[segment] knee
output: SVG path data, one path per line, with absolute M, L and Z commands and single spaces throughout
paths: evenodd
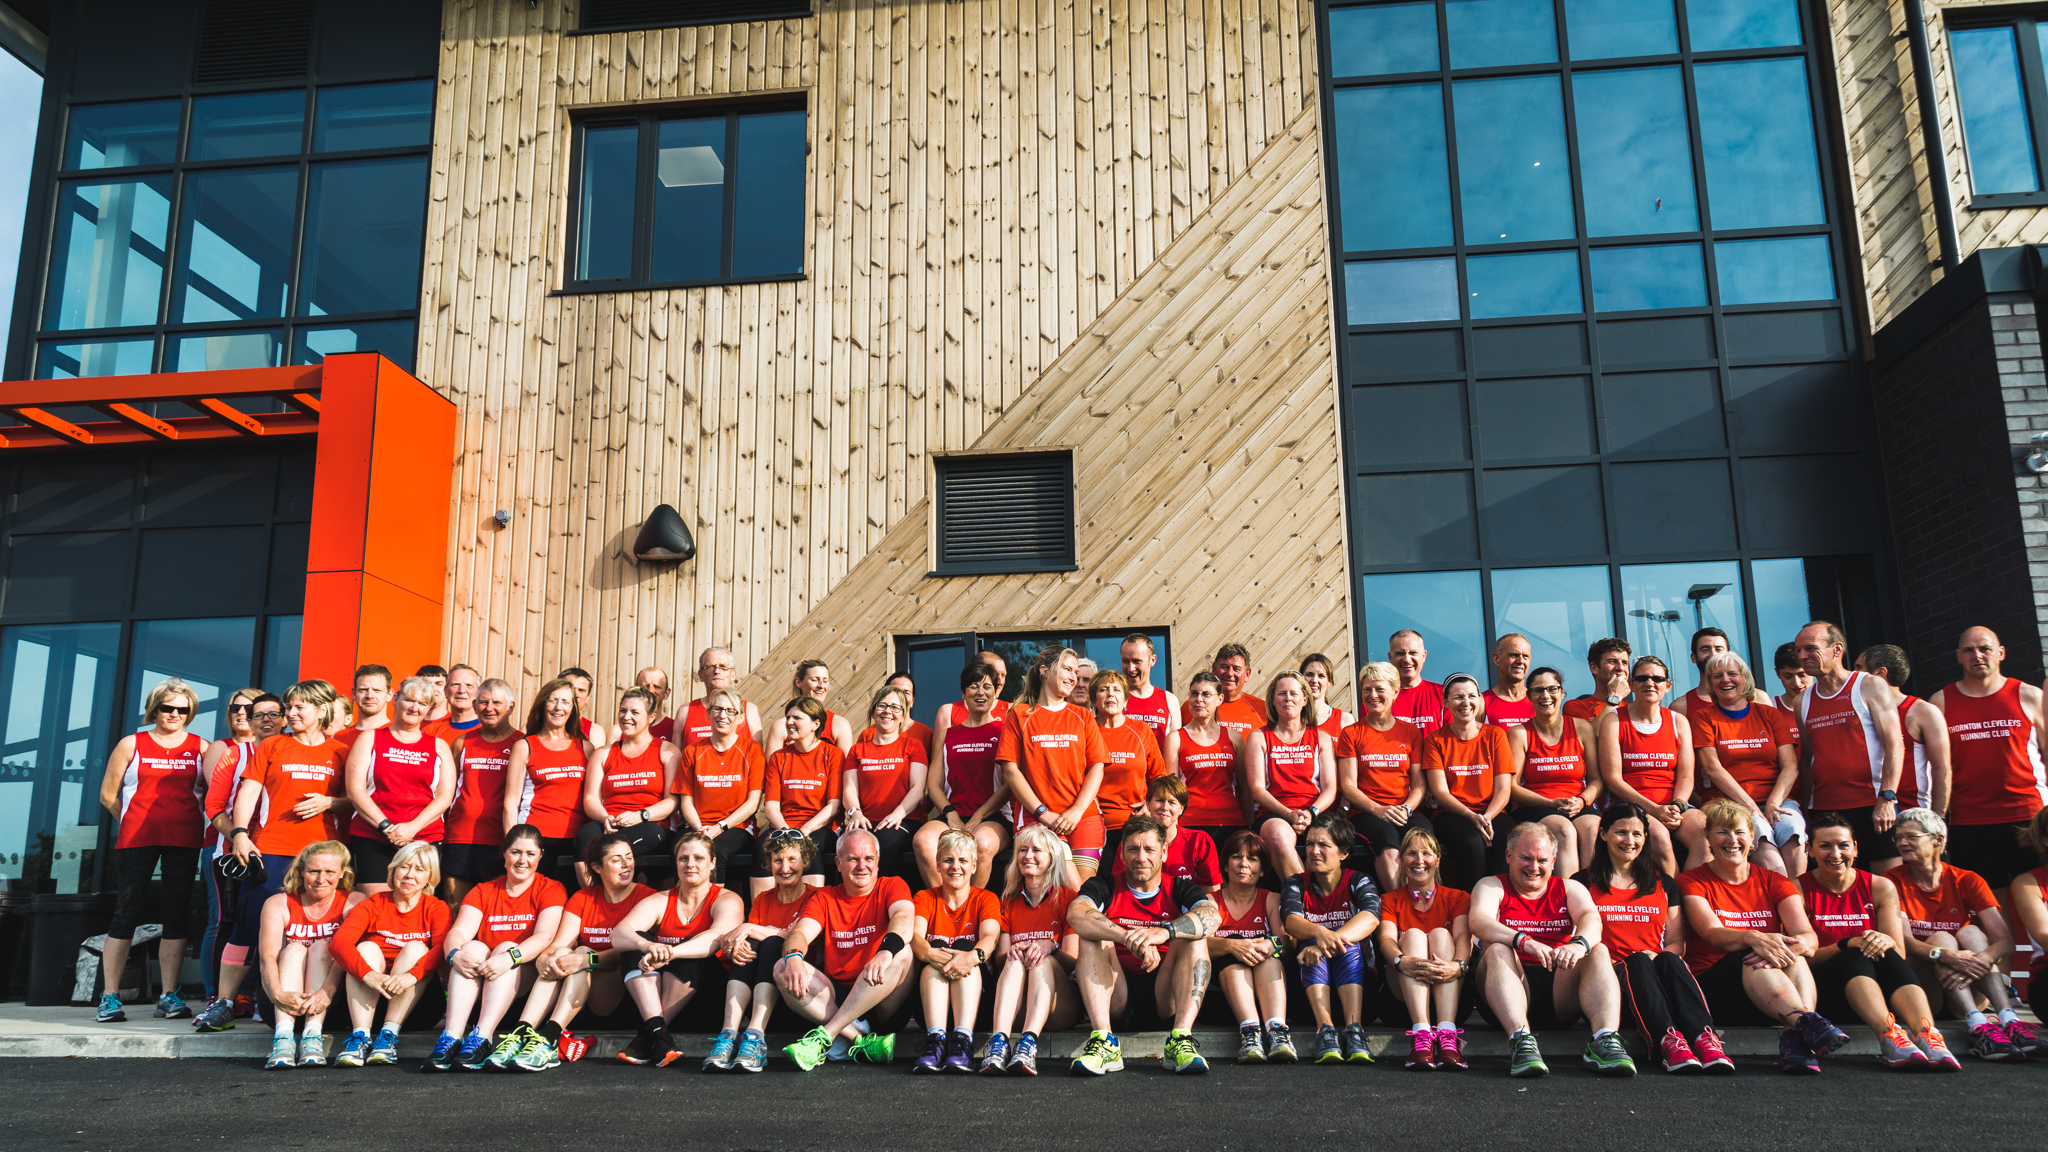
M 1926 938 L 1925 943 L 1932 947 L 1955 948 L 1962 947 L 1957 935 L 1942 931 L 1936 931 Z
M 1979 951 L 1988 947 L 1988 938 L 1981 928 L 1973 924 L 1962 927 L 1955 935 L 1957 946 L 1968 951 Z

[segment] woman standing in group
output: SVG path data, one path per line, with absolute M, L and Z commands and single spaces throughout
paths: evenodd
M 1066 912 L 1080 884 L 1066 843 L 1043 825 L 1023 829 L 1017 835 L 1002 894 L 1003 935 L 996 948 L 1001 964 L 991 1017 L 992 1032 L 980 1073 L 987 1074 L 1037 1075 L 1037 1036 L 1046 1029 L 1065 1030 L 1079 1017 L 1081 1007 L 1072 976 L 1079 954 L 1079 937 L 1068 924 Z M 1013 1046 L 1008 1039 L 1021 1006 L 1025 1025 Z
M 1104 856 L 1113 859 L 1116 855 L 1124 823 L 1143 808 L 1149 780 L 1168 772 L 1149 725 L 1128 715 L 1129 682 L 1120 671 L 1107 670 L 1096 673 L 1088 686 L 1092 710 L 1107 753 L 1102 784 L 1098 792 L 1099 806 L 1105 826 Z
M 819 700 L 800 696 L 789 701 L 783 713 L 784 741 L 767 759 L 764 776 L 762 813 L 768 835 L 789 830 L 809 838 L 814 850 L 804 855 L 804 881 L 815 888 L 826 885 L 825 862 L 833 857 L 837 838 L 835 824 L 840 808 L 844 757 L 836 745 L 820 737 L 829 714 Z M 758 852 L 750 869 L 751 896 L 757 898 L 776 885 L 767 860 Z
M 155 1006 L 156 1018 L 182 1018 L 192 1014 L 178 994 L 188 929 L 190 896 L 207 828 L 203 802 L 208 780 L 201 768 L 208 742 L 187 728 L 197 708 L 197 695 L 182 681 L 172 677 L 159 683 L 146 698 L 144 711 L 153 727 L 121 738 L 108 757 L 100 789 L 100 803 L 119 825 L 114 844 L 118 882 L 115 908 L 105 937 L 102 968 L 104 984 L 96 1014 L 100 1023 L 126 1020 L 118 993 L 132 939 L 147 903 L 152 877 L 162 868 L 160 960 L 164 989 Z
M 473 885 L 502 875 L 505 804 L 508 766 L 514 750 L 525 738 L 514 724 L 514 697 L 510 685 L 500 678 L 485 679 L 476 691 L 474 707 L 480 721 L 476 727 L 456 737 L 457 793 L 445 820 L 446 832 L 440 848 L 444 874 L 442 897 L 457 905 Z
M 1798 778 L 1797 743 L 1791 714 L 1758 700 L 1752 673 L 1740 655 L 1724 651 L 1709 658 L 1703 669 L 1710 701 L 1694 703 L 1687 713 L 1699 780 L 1712 789 L 1711 793 L 1749 807 L 1758 830 L 1755 863 L 1798 879 L 1805 874 L 1807 825 L 1799 805 L 1789 798 Z
M 702 701 L 711 723 L 711 738 L 684 749 L 672 785 L 682 826 L 700 830 L 711 843 L 715 861 L 713 881 L 723 884 L 727 877 L 727 863 L 735 853 L 754 853 L 753 825 L 765 787 L 765 761 L 760 747 L 742 731 L 746 705 L 737 693 L 724 689 L 712 689 Z
M 1393 716 L 1391 706 L 1399 690 L 1398 673 L 1390 663 L 1373 662 L 1361 669 L 1358 686 L 1362 714 L 1358 722 L 1347 726 L 1335 741 L 1334 752 L 1340 795 L 1350 808 L 1355 829 L 1375 855 L 1374 874 L 1383 891 L 1391 892 L 1402 872 L 1402 842 L 1411 831 L 1430 832 L 1431 825 L 1420 813 L 1425 791 L 1421 764 L 1422 736 L 1417 726 Z
M 1296 844 L 1319 814 L 1331 810 L 1337 799 L 1337 780 L 1330 738 L 1314 724 L 1307 684 L 1299 674 L 1283 672 L 1271 680 L 1267 692 L 1267 724 L 1247 734 L 1245 746 L 1245 777 L 1256 812 L 1257 831 L 1281 880 L 1296 874 L 1303 868 Z
M 1041 651 L 1026 676 L 1023 697 L 1005 718 L 996 756 L 1010 790 L 1018 830 L 1037 824 L 1050 828 L 1068 843 L 1084 882 L 1101 867 L 1106 830 L 1097 801 L 1108 753 L 1100 732 L 1088 710 L 1070 704 L 1078 679 L 1079 656 L 1070 648 L 1050 645 Z
M 514 748 L 507 767 L 504 827 L 530 823 L 543 835 L 541 873 L 566 885 L 577 881 L 574 838 L 583 823 L 582 801 L 584 776 L 596 748 L 581 735 L 583 725 L 575 686 L 567 679 L 557 679 L 543 686 L 528 714 L 526 725 L 527 738 Z
M 204 994 L 209 1004 L 216 996 L 220 941 L 234 910 L 228 906 L 231 888 L 214 867 L 214 859 L 226 853 L 225 818 L 244 769 L 251 763 L 257 742 L 274 732 L 258 734 L 255 722 L 256 700 L 265 693 L 254 687 L 237 690 L 229 696 L 223 711 L 229 734 L 210 743 L 201 759 L 201 772 L 204 783 L 203 810 L 208 824 L 198 863 L 199 876 L 207 900 L 207 922 L 203 929 L 198 961 L 201 969 Z
M 396 1064 L 398 1032 L 417 999 L 418 985 L 439 966 L 450 917 L 446 904 L 430 895 L 440 879 L 437 846 L 427 841 L 414 841 L 398 849 L 387 872 L 384 890 L 360 902 L 348 913 L 329 944 L 334 957 L 348 973 L 346 992 L 352 1031 L 334 1060 L 336 1067 Z M 370 1030 L 380 999 L 384 1001 L 383 1022 L 373 1043 Z
M 1947 847 L 1947 822 L 1927 808 L 1908 808 L 1897 815 L 1893 838 L 1903 862 L 1885 875 L 1897 887 L 1907 936 L 1899 942 L 1930 998 L 1941 997 L 1954 1015 L 1964 1019 L 1971 1032 L 1971 1054 L 1989 1061 L 2018 1061 L 2048 1053 L 2030 1026 L 2020 1021 L 2008 997 L 1999 964 L 2013 953 L 2014 937 L 1993 894 L 1981 876 L 1945 863 L 1942 857 Z M 1991 1012 L 1980 1010 L 1987 1001 Z
M 1541 666 L 1527 675 L 1525 686 L 1532 713 L 1529 721 L 1510 729 L 1510 739 L 1524 763 L 1511 791 L 1511 816 L 1519 822 L 1540 822 L 1552 827 L 1562 845 L 1558 873 L 1569 877 L 1579 871 L 1579 861 L 1593 858 L 1593 845 L 1600 827 L 1599 815 L 1590 809 L 1602 790 L 1597 772 L 1591 770 L 1588 749 L 1593 746 L 1592 723 L 1563 715 L 1565 691 L 1559 671 Z
M 1424 737 L 1422 763 L 1425 781 L 1437 809 L 1431 818 L 1435 835 L 1443 850 L 1443 866 L 1448 884 L 1467 891 L 1486 874 L 1489 849 L 1504 828 L 1494 824 L 1508 803 L 1514 779 L 1523 768 L 1505 729 L 1482 721 L 1480 688 L 1474 678 L 1460 672 L 1444 682 L 1444 724 Z
M 337 840 L 319 841 L 300 851 L 284 878 L 282 891 L 265 902 L 258 950 L 262 980 L 275 1012 L 273 1044 L 265 1068 L 325 1067 L 327 1060 L 323 1021 L 342 980 L 343 970 L 332 955 L 329 942 L 347 913 L 365 897 L 353 892 L 354 876 L 347 848 Z
M 1585 887 L 1602 917 L 1602 940 L 1606 945 L 1624 1000 L 1646 1044 L 1660 1051 L 1665 1072 L 1731 1074 L 1736 1070 L 1711 1027 L 1711 1015 L 1702 992 L 1683 959 L 1685 931 L 1677 886 L 1645 856 L 1648 821 L 1637 806 L 1623 802 L 1612 805 L 1600 816 L 1598 847 L 1590 856 L 1586 871 L 1574 877 Z
M 1232 833 L 1243 826 L 1244 814 L 1238 799 L 1236 784 L 1241 753 L 1239 742 L 1219 721 L 1217 709 L 1222 701 L 1220 680 L 1211 672 L 1199 672 L 1192 677 L 1185 702 L 1186 723 L 1169 734 L 1163 754 L 1166 764 L 1186 782 L 1188 796 L 1180 822 L 1186 830 L 1206 833 L 1213 846 L 1225 842 Z
M 736 1067 L 749 1073 L 762 1072 L 766 1056 L 765 1027 L 780 998 L 773 971 L 783 954 L 783 940 L 796 918 L 802 913 L 813 887 L 807 882 L 818 847 L 813 840 L 792 828 L 782 827 L 768 832 L 760 842 L 771 886 L 754 894 L 746 922 L 732 929 L 719 947 L 728 960 L 725 1027 L 715 1039 L 703 1071 L 723 1071 Z M 744 1031 L 737 1030 L 744 1019 Z
M 1386 965 L 1386 989 L 1401 1007 L 1381 1003 L 1380 1018 L 1390 1024 L 1398 1023 L 1398 1014 L 1405 1010 L 1411 1051 L 1405 1066 L 1412 1070 L 1464 1070 L 1468 1066 L 1462 1054 L 1462 1030 L 1457 1026 L 1467 1011 L 1461 1000 L 1464 980 L 1471 966 L 1470 894 L 1441 883 L 1439 842 L 1426 828 L 1407 831 L 1399 848 L 1400 880 L 1383 895 L 1377 945 Z
M 1262 844 L 1258 837 L 1249 831 L 1234 832 L 1223 853 L 1224 884 L 1215 897 L 1222 921 L 1210 938 L 1209 949 L 1225 999 L 1239 1024 L 1240 1042 L 1237 1059 L 1240 1064 L 1294 1063 L 1298 1058 L 1286 1020 L 1287 999 L 1279 938 L 1283 935 L 1279 893 L 1259 887 L 1263 874 Z
M 925 1049 L 911 1070 L 915 1073 L 973 1073 L 972 1056 L 974 1025 L 980 1002 L 984 966 L 993 954 L 1002 931 L 1001 906 L 994 893 L 971 884 L 977 868 L 975 839 L 965 831 L 951 830 L 941 835 L 937 849 L 941 884 L 918 893 L 914 901 L 914 934 L 909 942 L 917 965 L 918 992 L 927 1033 Z
M 916 834 L 913 848 L 927 887 L 937 887 L 936 848 L 940 834 L 951 829 L 965 830 L 975 837 L 978 846 L 976 886 L 986 888 L 995 858 L 1008 842 L 1009 832 L 1000 816 L 1011 795 L 996 768 L 995 754 L 1003 723 L 994 707 L 998 702 L 995 669 L 977 662 L 961 672 L 962 705 L 952 707 L 957 719 L 935 734 L 926 785 L 932 816 Z
M 425 1065 L 425 1071 L 447 1071 L 453 1063 L 474 1066 L 490 1056 L 498 1026 L 520 995 L 531 987 L 535 969 L 532 964 L 555 938 L 567 896 L 562 884 L 538 874 L 542 838 L 531 825 L 519 825 L 508 831 L 503 848 L 505 875 L 472 888 L 461 903 L 441 949 L 447 960 L 447 1009 L 442 1031 Z M 461 1030 L 475 1008 L 476 1024 L 465 1036 Z
M 1819 944 L 1810 965 L 1817 990 L 1817 1008 L 1830 1017 L 1853 1013 L 1877 1034 L 1882 1062 L 1891 1067 L 1906 1069 L 1933 1067 L 1944 1072 L 1961 1069 L 1934 1023 L 1930 1001 L 1902 950 L 1906 932 L 1898 889 L 1890 879 L 1855 868 L 1858 849 L 1850 822 L 1839 813 L 1818 813 L 1810 826 L 1816 868 L 1798 879 Z M 1902 1017 L 1916 1026 L 1910 1033 L 1897 1022 Z
M 1323 653 L 1314 653 L 1302 659 L 1296 670 L 1308 690 L 1315 725 L 1334 743 L 1344 728 L 1354 723 L 1356 718 L 1328 702 L 1328 694 L 1335 684 L 1335 663 Z
M 576 835 L 579 880 L 588 883 L 587 848 L 598 837 L 615 831 L 626 836 L 637 860 L 661 858 L 666 853 L 668 834 L 666 823 L 678 804 L 671 792 L 678 775 L 678 764 L 689 751 L 654 736 L 650 724 L 657 701 L 649 689 L 635 688 L 624 692 L 617 710 L 616 742 L 593 752 L 586 763 L 581 786 L 581 816 L 587 818 Z M 759 747 L 746 742 L 758 760 Z
M 1363 1028 L 1364 984 L 1373 966 L 1364 946 L 1378 928 L 1381 897 L 1370 876 L 1343 867 L 1356 840 L 1351 824 L 1335 813 L 1325 813 L 1317 817 L 1303 839 L 1307 870 L 1284 880 L 1280 898 L 1283 929 L 1299 946 L 1300 979 L 1318 1025 L 1315 1063 L 1372 1062 Z M 1335 1023 L 1330 1002 L 1333 983 L 1344 1021 L 1341 1033 Z
M 1677 846 L 1686 845 L 1694 867 L 1705 848 L 1703 817 L 1687 803 L 1694 785 L 1694 762 L 1690 725 L 1660 703 L 1671 684 L 1668 668 L 1655 656 L 1641 657 L 1630 671 L 1633 696 L 1626 706 L 1605 711 L 1596 722 L 1598 761 L 1602 783 L 1611 800 L 1633 804 L 1649 816 L 1649 843 L 1653 862 L 1669 875 L 1678 872 Z
M 864 830 L 874 833 L 884 874 L 893 875 L 913 838 L 914 815 L 921 809 L 928 768 L 923 749 L 905 736 L 910 707 L 909 700 L 899 688 L 885 687 L 874 695 L 867 718 L 874 729 L 874 739 L 856 742 L 845 762 L 841 789 L 844 802 L 846 831 Z
M 363 876 L 383 877 L 396 850 L 415 840 L 438 843 L 444 834 L 443 815 L 454 800 L 456 783 L 454 759 L 446 744 L 422 728 L 435 699 L 432 685 L 421 677 L 403 680 L 393 700 L 395 715 L 390 724 L 362 734 L 351 747 L 346 766 L 348 796 L 355 812 L 350 827 L 352 859 L 360 864 Z M 367 897 L 383 890 L 386 884 L 366 881 L 360 888 Z
M 793 683 L 795 697 L 813 699 L 824 705 L 831 691 L 832 682 L 829 668 L 824 662 L 816 660 L 804 660 L 797 665 Z M 855 730 L 846 717 L 833 713 L 828 709 L 818 737 L 835 746 L 843 756 L 850 753 L 855 742 Z

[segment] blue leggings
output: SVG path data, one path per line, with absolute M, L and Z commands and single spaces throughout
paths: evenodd
M 1299 966 L 1301 982 L 1304 987 L 1320 985 L 1363 985 L 1368 969 L 1361 944 L 1349 944 L 1339 955 Z

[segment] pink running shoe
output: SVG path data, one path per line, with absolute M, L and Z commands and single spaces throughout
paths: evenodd
M 1936 1071 L 1951 1072 L 1960 1071 L 1960 1062 L 1946 1045 L 1944 1035 L 1929 1021 L 1923 1020 L 1919 1031 L 1911 1037 L 1926 1055 L 1932 1068 Z
M 2025 1057 L 2009 1040 L 2004 1027 L 1994 1019 L 1972 1029 L 1970 1051 L 1980 1059 L 1993 1062 L 2024 1061 Z
M 1439 1027 L 1434 1030 L 1435 1045 L 1437 1054 L 1435 1067 L 1446 1070 L 1464 1070 L 1469 1067 L 1461 1052 L 1461 1039 L 1464 1033 L 1462 1029 Z
M 1682 1035 L 1673 1027 L 1665 1032 L 1660 1045 L 1664 1071 L 1668 1073 L 1688 1074 L 1702 1071 L 1702 1064 Z
M 1435 1067 L 1433 1050 L 1436 1032 L 1428 1026 L 1418 1026 L 1410 1029 L 1408 1034 L 1412 1044 L 1412 1051 L 1406 1062 L 1405 1067 L 1411 1070 L 1431 1070 Z
M 2009 1040 L 2025 1057 L 2037 1059 L 2048 1058 L 2048 1041 L 2029 1025 L 2019 1020 L 2004 1025 Z
M 1693 1042 L 1692 1047 L 1707 1073 L 1717 1075 L 1732 1075 L 1736 1070 L 1717 1034 L 1710 1029 L 1705 1029 Z

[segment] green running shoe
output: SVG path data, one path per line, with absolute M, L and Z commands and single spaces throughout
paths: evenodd
M 784 1047 L 785 1053 L 801 1071 L 809 1072 L 823 1062 L 832 1042 L 832 1037 L 820 1026 L 806 1033 L 795 1042 Z
M 512 1059 L 510 1067 L 517 1071 L 533 1073 L 547 1071 L 559 1066 L 561 1062 L 555 1046 L 536 1030 L 528 1029 L 524 1042 Z
M 1531 1031 L 1525 1029 L 1509 1037 L 1510 1055 L 1510 1075 L 1514 1077 L 1530 1077 L 1547 1075 L 1549 1070 L 1541 1055 L 1536 1035 Z
M 896 1036 L 892 1033 L 876 1032 L 861 1037 L 851 1048 L 851 1056 L 854 1061 L 878 1064 L 892 1063 L 895 1053 Z
M 1123 1070 L 1123 1064 L 1120 1041 L 1111 1033 L 1093 1032 L 1080 1054 L 1070 1063 L 1073 1074 L 1099 1076 L 1109 1072 L 1119 1072 Z
M 530 1034 L 537 1035 L 523 1022 L 518 1024 L 499 1041 L 481 1063 L 481 1069 L 488 1071 L 512 1071 L 513 1063 Z
M 1175 1033 L 1169 1035 L 1164 1047 L 1164 1060 L 1175 1074 L 1204 1074 L 1208 1069 L 1207 1062 L 1200 1052 L 1197 1042 L 1191 1033 Z
M 1587 1066 L 1596 1070 L 1600 1075 L 1612 1077 L 1630 1077 L 1636 1075 L 1637 1069 L 1621 1040 L 1618 1032 L 1610 1031 L 1592 1039 L 1582 1052 L 1582 1059 Z

